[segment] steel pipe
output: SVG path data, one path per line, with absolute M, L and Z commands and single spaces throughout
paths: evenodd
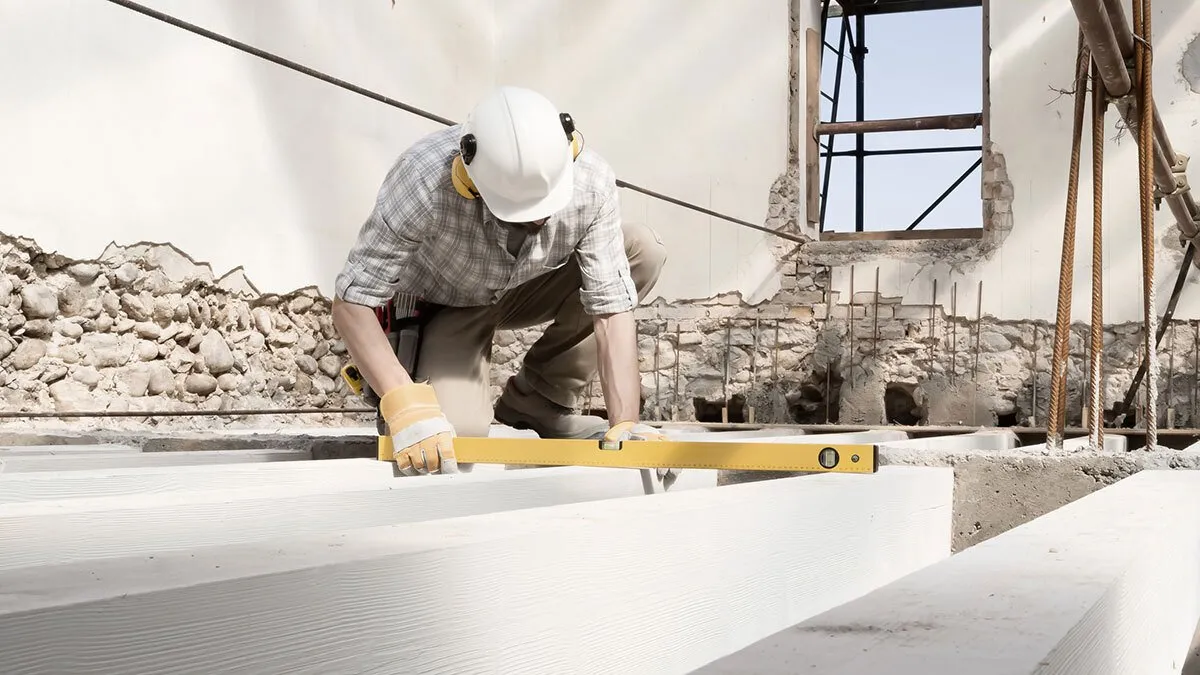
M 1113 98 L 1126 97 L 1132 90 L 1132 81 L 1125 60 L 1134 56 L 1134 40 L 1128 19 L 1119 0 L 1071 0 L 1074 10 L 1107 89 Z M 1177 159 L 1157 107 L 1152 100 L 1154 148 L 1152 155 L 1155 183 L 1168 205 L 1183 236 L 1188 239 L 1195 238 L 1200 231 L 1197 221 L 1200 211 L 1189 190 L 1177 191 L 1174 168 Z M 1137 103 L 1131 96 L 1118 105 L 1119 112 L 1136 139 L 1140 116 Z M 1195 262 L 1200 267 L 1200 256 Z
M 954 130 L 975 128 L 982 124 L 982 113 L 973 113 L 969 114 L 945 115 L 894 119 L 836 122 L 823 123 L 816 125 L 816 135 L 829 135 L 930 130 Z
M 1134 47 L 1134 41 L 1131 27 L 1125 14 L 1121 0 L 1104 0 L 1104 6 L 1110 24 L 1114 32 L 1119 51 L 1123 58 L 1127 59 L 1133 57 Z
M 1101 4 L 1101 0 L 1071 0 L 1074 10 L 1088 46 L 1110 96 L 1118 98 L 1129 93 L 1132 87 L 1132 82 L 1108 13 Z

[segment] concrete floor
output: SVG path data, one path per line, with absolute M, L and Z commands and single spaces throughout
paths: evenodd
M 389 465 L 374 461 L 375 429 L 366 427 L 353 429 L 274 429 L 209 433 L 56 433 L 0 432 L 0 530 L 4 530 L 4 514 L 23 520 L 18 530 L 10 519 L 4 540 L 29 542 L 0 555 L 0 588 L 6 569 L 59 564 L 76 556 L 130 555 L 128 547 L 112 553 L 101 540 L 141 533 L 136 549 L 145 553 L 255 541 L 275 533 L 255 529 L 256 519 L 286 519 L 301 530 L 311 524 L 305 514 L 320 512 L 335 526 L 340 518 L 357 526 L 399 521 L 399 515 L 378 511 L 388 498 L 377 490 L 415 485 L 420 479 L 395 478 Z M 953 492 L 947 555 L 960 553 L 1146 469 L 1193 469 L 1200 465 L 1200 445 L 1158 452 L 1130 451 L 1130 437 L 1109 434 L 1104 450 L 1087 448 L 1085 439 L 1073 438 L 1062 451 L 1052 453 L 1006 429 L 957 430 L 943 434 L 915 434 L 895 429 L 840 430 L 835 434 L 817 434 L 811 429 L 792 427 L 715 431 L 695 426 L 672 426 L 668 433 L 679 438 L 765 442 L 822 440 L 877 443 L 882 467 L 936 467 L 952 469 Z M 576 469 L 564 468 L 508 481 L 504 509 L 533 509 L 548 505 L 633 496 L 634 482 L 614 484 L 598 473 L 561 482 Z M 686 471 L 675 492 L 787 479 L 791 473 Z M 213 519 L 206 534 L 196 530 L 188 542 L 176 542 L 171 518 L 201 520 L 206 512 Z M 492 512 L 495 502 L 474 500 L 464 483 L 453 517 Z M 493 436 L 530 435 L 495 426 Z M 359 494 L 349 501 L 337 495 Z M 427 490 L 429 499 L 443 499 Z

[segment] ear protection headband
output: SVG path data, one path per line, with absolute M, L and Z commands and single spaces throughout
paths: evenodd
M 474 199 L 480 196 L 466 169 L 473 159 L 477 151 L 477 140 L 473 134 L 466 134 L 460 141 L 460 153 L 454 157 L 451 169 L 451 177 L 454 188 L 459 195 L 467 199 Z M 573 161 L 577 159 L 584 147 L 584 140 L 582 134 L 577 131 L 572 117 L 567 113 L 560 113 L 559 118 L 571 147 Z

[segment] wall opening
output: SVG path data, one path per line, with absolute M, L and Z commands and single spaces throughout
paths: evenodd
M 748 423 L 746 397 L 742 394 L 734 394 L 727 401 L 715 400 L 709 400 L 702 397 L 693 397 L 693 403 L 696 422 L 717 424 L 722 423 Z
M 839 422 L 840 396 L 843 379 L 836 369 L 831 369 L 828 374 L 824 371 L 814 372 L 809 380 L 796 392 L 787 397 L 788 407 L 791 418 L 797 423 L 811 425 Z M 829 392 L 827 397 L 826 392 L 827 387 Z
M 808 110 L 819 110 L 818 119 L 812 120 L 819 143 L 819 167 L 809 167 L 809 204 L 820 204 L 808 220 L 816 225 L 822 240 L 960 238 L 981 238 L 985 221 L 981 198 L 986 114 L 986 8 L 983 0 L 876 0 L 870 3 L 825 1 L 822 42 L 819 67 L 819 107 L 810 102 Z
M 885 388 L 884 397 L 885 416 L 889 424 L 908 426 L 918 426 L 925 422 L 928 412 L 916 400 L 916 385 L 905 383 L 888 383 Z

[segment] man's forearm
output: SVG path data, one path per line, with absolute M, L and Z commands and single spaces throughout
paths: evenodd
M 404 370 L 386 337 L 372 308 L 343 301 L 335 297 L 332 308 L 333 321 L 354 363 L 373 390 L 380 395 L 400 386 L 413 383 L 410 374 Z
M 594 317 L 594 329 L 597 340 L 600 379 L 610 425 L 625 421 L 638 421 L 640 416 L 641 385 L 638 364 L 638 349 L 635 322 L 632 312 Z

